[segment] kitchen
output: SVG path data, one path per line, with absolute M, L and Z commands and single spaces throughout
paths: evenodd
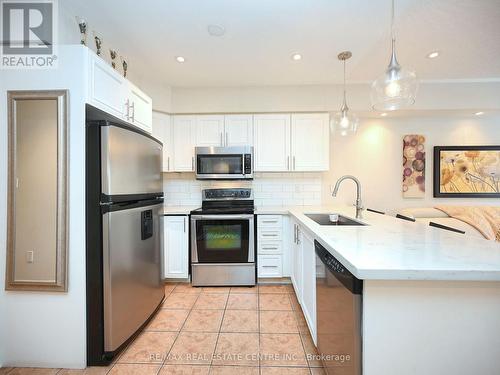
M 18 374 L 45 373 L 295 373 L 299 374 L 462 373 L 495 374 L 499 363 L 500 255 L 498 242 L 485 240 L 477 227 L 437 209 L 445 205 L 498 211 L 498 194 L 476 192 L 490 185 L 470 182 L 476 191 L 457 194 L 433 184 L 447 170 L 435 160 L 448 160 L 450 151 L 460 155 L 499 152 L 498 55 L 498 3 L 396 1 L 356 2 L 259 2 L 232 4 L 226 1 L 153 3 L 146 7 L 130 2 L 55 2 L 58 36 L 56 69 L 2 69 L 0 109 L 6 125 L 2 133 L 2 226 L 0 278 L 7 280 L 0 294 L 0 373 Z M 391 56 L 391 23 L 401 69 L 416 67 L 419 90 L 396 110 L 373 108 L 377 77 L 384 73 Z M 53 266 L 27 283 L 23 273 L 41 265 L 40 258 Z M 52 117 L 31 116 L 27 109 L 51 102 Z M 407 157 L 415 159 L 412 177 L 403 180 L 401 171 Z M 464 64 L 456 64 L 459 38 L 468 42 Z M 460 189 L 468 180 L 451 180 Z M 472 170 L 469 180 L 483 178 Z M 338 26 L 330 21 L 343 14 Z M 131 33 L 135 21 L 141 26 Z

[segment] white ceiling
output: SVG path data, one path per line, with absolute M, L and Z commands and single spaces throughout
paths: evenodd
M 353 57 L 348 64 L 348 79 L 352 82 L 370 82 L 382 73 L 388 63 L 390 42 L 390 0 L 146 0 L 63 0 L 79 16 L 87 18 L 89 25 L 131 61 L 130 68 L 139 71 L 141 77 L 172 86 L 243 86 L 266 85 L 329 84 L 342 82 L 342 66 L 336 56 L 341 50 L 352 50 Z M 487 80 L 500 78 L 500 0 L 396 0 L 396 22 L 398 42 L 398 57 L 401 64 L 415 68 L 420 79 L 429 80 Z M 210 36 L 206 31 L 210 23 L 225 26 L 226 34 L 221 37 Z M 432 50 L 441 50 L 441 57 L 431 60 L 424 56 Z M 301 61 L 292 61 L 290 57 L 295 51 L 304 55 Z M 181 55 L 187 60 L 184 64 L 177 63 L 174 57 Z

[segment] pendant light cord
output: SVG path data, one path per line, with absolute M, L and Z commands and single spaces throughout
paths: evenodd
M 343 86 L 343 105 L 346 106 L 346 61 L 344 58 L 343 63 L 343 71 L 344 75 Z
M 391 39 L 393 43 L 395 40 L 395 28 L 394 24 L 395 12 L 395 0 L 392 0 L 391 15 Z

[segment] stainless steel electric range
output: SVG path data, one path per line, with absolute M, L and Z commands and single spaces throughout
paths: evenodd
M 191 265 L 192 285 L 197 286 L 243 286 L 256 285 L 256 264 L 254 203 L 252 190 L 248 188 L 225 188 L 223 189 L 205 189 L 202 193 L 202 207 L 191 212 Z

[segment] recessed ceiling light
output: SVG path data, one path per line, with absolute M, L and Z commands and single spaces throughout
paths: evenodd
M 440 54 L 440 52 L 438 51 L 433 51 L 427 54 L 427 58 L 432 59 L 433 59 L 439 56 Z
M 387 113 L 383 112 L 385 113 L 381 113 L 380 116 L 385 117 L 387 116 Z
M 297 61 L 301 60 L 302 59 L 302 55 L 298 53 L 294 53 L 291 57 L 292 60 Z
M 178 56 L 174 59 L 179 63 L 183 63 L 185 62 L 185 58 L 181 56 Z
M 208 25 L 207 30 L 209 34 L 209 35 L 219 37 L 224 35 L 225 33 L 225 29 L 223 26 L 211 24 L 212 25 Z
M 484 112 L 483 111 L 479 111 L 474 113 L 476 116 L 480 116 L 484 114 Z

